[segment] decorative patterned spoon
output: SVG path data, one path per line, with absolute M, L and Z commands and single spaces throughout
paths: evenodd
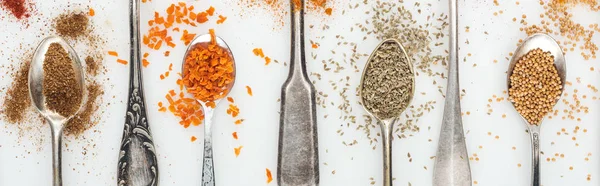
M 156 153 L 147 118 L 144 96 L 142 78 L 140 46 L 139 19 L 139 0 L 130 0 L 130 44 L 131 48 L 130 52 L 130 73 L 129 94 L 127 110 L 118 163 L 118 186 L 154 186 L 158 185 L 158 167 Z

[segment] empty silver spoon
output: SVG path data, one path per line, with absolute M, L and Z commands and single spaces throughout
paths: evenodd
M 403 109 L 398 115 L 391 118 L 380 118 L 375 114 L 373 110 L 369 110 L 365 105 L 365 101 L 363 96 L 363 92 L 364 91 L 359 91 L 360 100 L 364 109 L 371 115 L 375 117 L 377 120 L 381 129 L 382 134 L 383 156 L 383 186 L 392 186 L 392 150 L 391 146 L 392 140 L 392 135 L 393 125 L 401 114 L 407 108 L 403 108 Z M 405 50 L 402 44 L 398 41 L 394 39 L 388 39 L 381 42 L 370 56 L 365 66 L 359 87 L 362 90 L 364 81 L 367 76 L 366 73 L 373 58 L 383 44 L 393 42 L 399 46 L 400 51 L 396 51 L 404 55 L 407 64 L 408 62 L 409 69 L 412 75 L 412 90 L 410 93 L 409 101 L 406 107 L 408 107 L 414 96 L 415 88 L 415 75 L 412 63 Z
M 507 74 L 507 90 L 510 89 L 510 78 L 513 72 L 516 63 L 522 56 L 527 54 L 530 51 L 539 48 L 546 52 L 550 52 L 554 57 L 554 65 L 561 80 L 561 96 L 564 88 L 566 77 L 566 64 L 564 55 L 562 50 L 556 41 L 548 35 L 544 34 L 536 34 L 527 38 L 517 49 L 511 60 Z M 522 117 L 527 124 L 528 130 L 531 138 L 532 146 L 532 186 L 540 186 L 540 171 L 539 158 L 540 154 L 539 147 L 539 135 L 542 121 L 537 125 L 529 123 L 526 119 Z M 554 105 L 560 100 L 557 98 Z M 511 104 L 515 105 L 511 100 Z
M 214 108 L 208 107 L 204 101 L 198 100 L 202 106 L 204 111 L 205 118 L 204 123 L 204 150 L 203 163 L 202 186 L 215 186 L 214 171 L 212 139 L 212 132 L 211 128 L 212 124 L 212 118 L 214 115 Z M 216 106 L 221 100 L 227 96 L 235 83 L 236 71 L 235 64 L 235 60 L 231 51 L 229 47 L 224 40 L 219 37 L 216 37 L 216 41 L 217 45 L 227 50 L 233 62 L 233 82 L 229 84 L 226 88 L 226 93 L 223 98 L 219 99 L 213 101 Z M 195 38 L 190 44 L 187 49 L 183 59 L 182 68 L 182 73 L 185 73 L 184 67 L 185 63 L 185 58 L 187 58 L 188 54 L 197 44 L 210 43 L 211 41 L 211 34 L 205 34 Z
M 75 74 L 75 78 L 81 88 L 80 90 L 85 90 L 84 74 L 80 59 L 72 47 L 62 38 L 55 36 L 50 36 L 52 37 L 45 38 L 37 47 L 30 65 L 28 80 L 30 98 L 39 112 L 47 121 L 50 125 L 52 135 L 53 181 L 53 186 L 62 186 L 61 161 L 61 145 L 63 129 L 66 122 L 71 119 L 74 115 L 64 116 L 54 111 L 47 108 L 46 99 L 43 93 L 44 73 L 43 65 L 45 60 L 45 56 L 51 44 L 56 43 L 61 45 L 67 52 L 71 60 Z M 83 91 L 81 91 L 82 97 L 84 97 Z M 78 105 L 80 109 L 82 104 Z

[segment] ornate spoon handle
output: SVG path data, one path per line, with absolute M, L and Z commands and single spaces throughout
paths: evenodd
M 130 0 L 130 39 L 131 44 L 129 97 L 128 100 L 126 117 L 119 156 L 118 169 L 118 186 L 156 186 L 158 183 L 158 171 L 156 154 L 148 123 L 143 91 L 141 70 L 139 34 L 139 0 Z

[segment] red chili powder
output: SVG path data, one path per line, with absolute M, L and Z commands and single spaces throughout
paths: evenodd
M 4 9 L 9 11 L 18 19 L 26 18 L 30 17 L 30 15 L 27 10 L 25 0 L 2 0 L 2 6 Z

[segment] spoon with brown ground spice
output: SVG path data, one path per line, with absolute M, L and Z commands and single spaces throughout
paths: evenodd
M 79 57 L 71 46 L 63 39 L 59 37 L 53 36 L 45 39 L 39 44 L 35 51 L 29 71 L 28 81 L 30 98 L 37 109 L 50 125 L 52 134 L 53 182 L 54 186 L 62 186 L 61 156 L 62 136 L 64 126 L 80 109 L 85 98 L 84 93 L 85 89 L 84 72 Z
M 541 186 L 539 158 L 540 154 L 539 143 L 539 136 L 542 121 L 547 114 L 552 111 L 553 107 L 559 100 L 565 85 L 566 75 L 566 63 L 563 51 L 555 40 L 547 34 L 536 34 L 527 38 L 514 54 L 507 72 L 507 87 L 509 94 L 509 100 L 522 117 L 527 124 L 532 143 L 532 186 Z

